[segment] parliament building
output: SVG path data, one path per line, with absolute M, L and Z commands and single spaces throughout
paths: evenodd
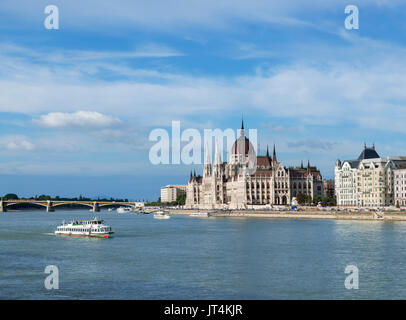
M 303 161 L 300 167 L 285 167 L 282 163 L 277 161 L 275 144 L 271 158 L 267 147 L 266 155 L 256 155 L 252 144 L 245 135 L 244 124 L 242 123 L 240 135 L 231 148 L 228 162 L 222 162 L 220 151 L 216 148 L 213 165 L 207 148 L 206 147 L 203 175 L 191 174 L 186 190 L 186 208 L 213 209 L 243 209 L 277 205 L 289 205 L 298 194 L 306 195 L 312 199 L 316 196 L 323 197 L 323 180 L 319 170 L 308 162 L 307 166 L 303 166 Z

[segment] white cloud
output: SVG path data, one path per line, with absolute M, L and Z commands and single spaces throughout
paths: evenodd
M 42 116 L 38 119 L 33 121 L 44 127 L 55 128 L 77 127 L 93 129 L 94 128 L 104 128 L 113 126 L 118 124 L 121 122 L 118 118 L 114 118 L 110 116 L 105 115 L 98 112 L 84 111 L 78 111 L 73 113 L 51 112 Z
M 4 149 L 10 151 L 31 151 L 35 149 L 35 145 L 29 141 L 26 137 L 22 136 L 2 136 L 4 137 L 0 137 L 0 149 Z

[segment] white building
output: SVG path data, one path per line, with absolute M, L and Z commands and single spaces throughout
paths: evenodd
M 244 126 L 242 125 L 240 136 L 234 143 L 231 149 L 229 162 L 222 162 L 217 146 L 212 167 L 210 157 L 206 147 L 203 176 L 190 175 L 186 196 L 186 208 L 208 208 L 221 209 L 226 208 L 235 209 L 251 208 L 255 206 L 272 205 L 289 205 L 294 197 L 305 195 L 312 200 L 316 196 L 323 197 L 323 183 L 321 174 L 316 167 L 311 167 L 309 161 L 307 166 L 293 167 L 287 168 L 277 161 L 275 147 L 271 158 L 268 150 L 265 156 L 257 156 L 251 143 L 244 133 Z
M 402 166 L 394 171 L 394 180 L 395 204 L 399 206 L 406 206 L 406 166 Z
M 186 193 L 186 190 L 187 186 L 185 185 L 168 185 L 162 188 L 161 189 L 161 202 L 165 203 L 168 202 L 175 202 L 177 199 L 178 195 Z
M 357 160 L 336 161 L 335 172 L 335 189 L 337 201 L 337 205 L 342 206 L 378 207 L 395 205 L 394 182 L 394 171 L 400 167 L 406 164 L 406 157 L 394 157 L 380 158 L 374 147 L 368 148 L 365 146 Z

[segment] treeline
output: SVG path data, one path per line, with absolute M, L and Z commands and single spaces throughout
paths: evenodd
M 181 206 L 185 205 L 186 199 L 186 194 L 184 193 L 182 193 L 178 195 L 176 201 L 172 202 L 161 202 L 161 198 L 159 196 L 158 201 L 150 202 L 145 203 L 145 206 L 163 206 L 161 207 L 168 206 Z
M 336 198 L 334 197 L 321 197 L 317 195 L 314 196 L 313 199 L 309 196 L 304 194 L 298 194 L 296 197 L 298 203 L 302 205 L 309 205 L 313 204 L 317 205 L 319 203 L 324 206 L 335 206 L 336 204 Z

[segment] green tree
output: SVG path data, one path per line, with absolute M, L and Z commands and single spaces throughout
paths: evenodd
M 176 203 L 178 205 L 185 205 L 186 199 L 186 193 L 181 193 L 177 196 Z
M 51 200 L 51 196 L 47 195 L 41 195 L 36 199 L 39 200 Z
M 300 204 L 304 204 L 306 199 L 305 200 L 305 195 L 301 193 L 297 194 L 296 198 L 298 203 Z
M 18 195 L 11 193 L 7 194 L 3 197 L 3 200 L 17 200 L 19 199 Z

